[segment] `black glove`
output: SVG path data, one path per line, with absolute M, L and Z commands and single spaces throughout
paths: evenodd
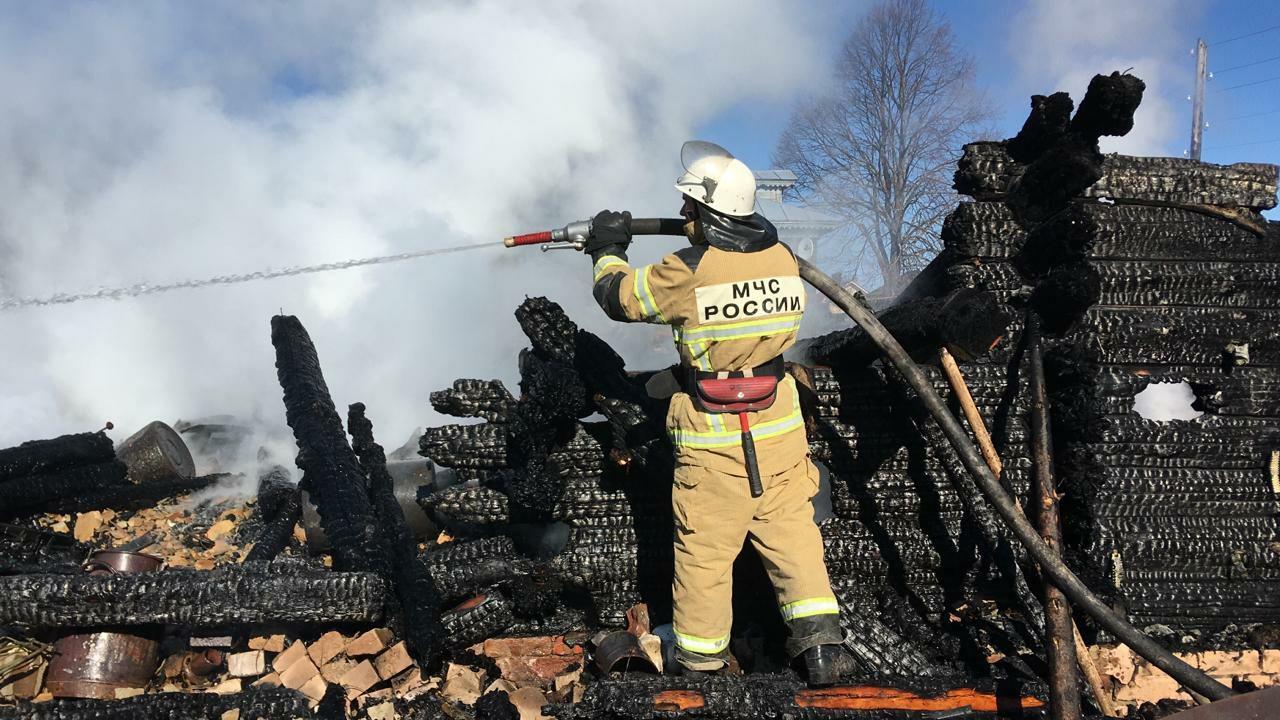
M 632 240 L 630 225 L 632 217 L 630 212 L 616 212 L 604 209 L 593 218 L 591 236 L 587 240 L 583 250 L 595 261 L 606 255 L 614 255 L 626 261 L 626 250 Z

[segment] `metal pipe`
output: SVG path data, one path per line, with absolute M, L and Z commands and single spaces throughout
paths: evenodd
M 1062 538 L 1054 471 L 1039 328 L 1033 313 L 1029 313 L 1027 328 L 1029 335 L 1029 378 L 1031 394 L 1031 451 L 1033 466 L 1035 509 L 1042 539 L 1055 555 L 1061 557 Z M 1062 591 L 1050 583 L 1043 583 L 1044 603 L 1046 622 L 1046 657 L 1049 669 L 1050 715 L 1053 720 L 1079 720 L 1081 713 L 1078 679 L 1075 670 L 1077 662 L 1074 639 L 1074 626 L 1070 608 Z
M 1070 600 L 1087 612 L 1118 639 L 1153 664 L 1187 687 L 1215 700 L 1237 695 L 1234 691 L 1179 659 L 1129 623 L 1098 598 L 1048 547 L 987 466 L 960 424 L 952 415 L 927 378 L 894 337 L 888 333 L 869 309 L 824 273 L 803 258 L 796 258 L 802 278 L 848 314 L 878 346 L 889 361 L 914 389 L 925 406 L 936 420 L 961 461 L 984 494 L 1040 567 L 1043 574 L 1063 591 Z

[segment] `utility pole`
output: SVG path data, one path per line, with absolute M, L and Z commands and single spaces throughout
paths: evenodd
M 1196 50 L 1196 75 L 1195 90 L 1193 98 L 1193 112 L 1190 154 L 1191 159 L 1197 161 L 1201 160 L 1202 135 L 1204 124 L 1204 96 L 1207 68 L 1207 46 L 1202 39 L 1198 39 Z

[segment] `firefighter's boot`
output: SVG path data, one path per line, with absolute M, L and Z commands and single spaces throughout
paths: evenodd
M 728 654 L 727 649 L 713 655 L 706 655 L 677 647 L 675 652 L 676 660 L 675 666 L 676 674 L 690 675 L 705 674 L 715 674 L 725 669 L 728 665 Z
M 840 677 L 849 675 L 855 668 L 853 661 L 842 649 L 843 632 L 839 624 L 839 616 L 834 614 L 821 614 L 793 619 L 787 622 L 789 637 L 786 642 L 787 654 L 805 667 L 807 681 L 810 686 L 819 687 L 834 684 Z
M 807 683 L 811 687 L 825 687 L 835 684 L 841 679 L 850 675 L 855 669 L 852 658 L 846 653 L 840 645 L 825 644 L 812 647 L 802 653 L 801 658 L 805 666 Z

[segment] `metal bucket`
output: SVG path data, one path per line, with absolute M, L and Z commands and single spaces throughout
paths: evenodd
M 191 453 L 179 434 L 164 422 L 153 421 L 125 440 L 116 450 L 117 457 L 128 466 L 128 475 L 131 482 L 138 484 L 187 478 L 195 476 L 195 465 Z
M 49 666 L 46 688 L 56 697 L 114 699 L 116 690 L 123 688 L 141 688 L 147 685 L 159 665 L 159 629 L 143 635 L 131 627 L 130 632 L 110 631 L 67 635 L 56 641 L 54 647 L 56 654 Z M 92 575 L 158 571 L 163 563 L 161 558 L 140 553 L 115 550 L 104 550 L 93 553 L 81 569 Z
M 622 630 L 599 634 L 594 640 L 595 648 L 595 664 L 602 673 L 635 671 L 657 675 L 658 670 L 640 644 L 638 638 L 628 631 Z
M 397 462 L 387 462 L 386 467 L 393 480 L 393 492 L 408 527 L 416 539 L 434 539 L 436 532 L 435 524 L 417 502 L 418 488 L 424 486 L 435 487 L 438 479 L 435 466 L 430 460 L 422 459 Z M 330 547 L 321 525 L 319 514 L 308 493 L 302 492 L 302 525 L 305 532 L 308 550 L 313 553 L 328 551 Z

